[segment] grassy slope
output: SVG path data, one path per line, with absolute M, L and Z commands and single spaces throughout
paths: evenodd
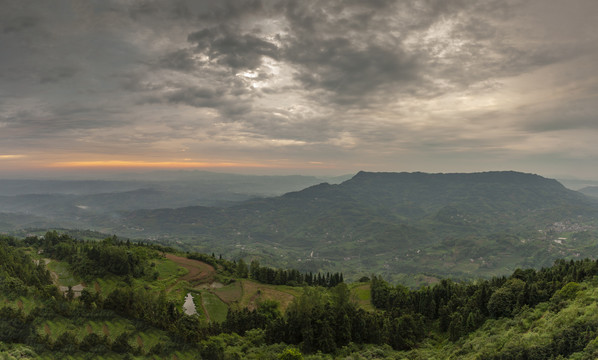
M 372 311 L 375 309 L 371 303 L 371 299 L 370 284 L 368 283 L 355 283 L 350 285 L 350 289 L 352 298 L 360 307 L 368 311 Z
M 206 291 L 202 291 L 201 296 L 202 307 L 208 312 L 210 321 L 215 322 L 223 322 L 226 318 L 228 311 L 228 306 L 221 300 L 215 295 L 211 293 Z

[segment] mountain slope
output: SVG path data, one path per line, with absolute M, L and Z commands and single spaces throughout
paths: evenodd
M 309 272 L 334 267 L 357 277 L 361 271 L 382 271 L 388 277 L 401 273 L 408 274 L 423 272 L 456 276 L 489 275 L 511 271 L 516 266 L 548 266 L 554 258 L 566 256 L 593 256 L 596 236 L 594 226 L 598 208 L 595 201 L 577 192 L 567 189 L 556 181 L 536 175 L 513 172 L 493 172 L 465 174 L 379 173 L 360 172 L 351 179 L 337 185 L 321 184 L 277 197 L 251 200 L 226 208 L 194 207 L 126 212 L 123 216 L 104 223 L 104 227 L 132 236 L 153 236 L 166 240 L 182 240 L 194 250 L 210 248 L 239 257 L 275 258 L 273 265 L 289 265 Z

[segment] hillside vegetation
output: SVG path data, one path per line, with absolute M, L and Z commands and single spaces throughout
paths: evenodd
M 313 274 L 267 267 L 256 263 L 233 262 L 214 255 L 173 253 L 174 249 L 153 245 L 132 243 L 113 237 L 97 242 L 82 241 L 49 231 L 45 236 L 20 239 L 5 237 L 0 239 L 0 352 L 4 358 L 72 358 L 283 359 L 369 359 L 373 358 L 414 359 L 548 359 L 552 358 L 593 359 L 598 355 L 598 321 L 596 305 L 598 298 L 598 263 L 592 260 L 574 261 L 559 260 L 551 267 L 538 270 L 518 269 L 509 276 L 471 282 L 458 282 L 445 279 L 435 285 L 412 289 L 399 285 L 392 285 L 376 275 L 354 284 L 345 284 L 340 273 Z M 198 313 L 189 315 L 182 308 L 189 293 Z M 64 281 L 71 286 L 61 287 Z

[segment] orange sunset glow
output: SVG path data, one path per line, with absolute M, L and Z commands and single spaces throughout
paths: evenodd
M 170 168 L 174 169 L 179 168 L 203 168 L 207 167 L 214 168 L 247 167 L 257 168 L 262 167 L 271 167 L 266 165 L 258 163 L 246 163 L 224 162 L 205 162 L 183 161 L 161 161 L 157 162 L 141 161 L 111 160 L 105 161 L 81 161 L 57 162 L 47 165 L 51 168 L 149 168 Z
M 65 161 L 53 162 L 44 166 L 45 168 L 58 170 L 62 169 L 66 170 L 87 169 L 105 170 L 118 169 L 142 169 L 146 170 L 157 169 L 235 169 L 260 169 L 274 169 L 307 168 L 332 169 L 334 166 L 319 162 L 296 163 L 292 163 L 284 161 L 274 161 L 266 163 L 248 162 L 216 161 L 212 162 L 206 161 L 153 161 L 131 160 L 96 160 L 92 161 Z

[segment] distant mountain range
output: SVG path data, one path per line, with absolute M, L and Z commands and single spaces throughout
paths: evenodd
M 455 277 L 486 276 L 507 273 L 520 266 L 548 266 L 555 258 L 597 256 L 598 201 L 581 193 L 567 189 L 557 181 L 536 175 L 514 172 L 491 172 L 464 174 L 390 173 L 360 172 L 351 178 L 339 184 L 322 183 L 274 197 L 260 197 L 238 202 L 227 202 L 225 206 L 184 206 L 189 203 L 199 203 L 197 194 L 171 190 L 141 189 L 109 195 L 54 195 L 43 201 L 25 196 L 0 199 L 4 208 L 17 208 L 30 200 L 29 208 L 51 204 L 59 211 L 60 206 L 76 206 L 72 221 L 63 218 L 60 224 L 85 226 L 102 231 L 135 238 L 149 238 L 192 250 L 221 253 L 229 258 L 259 259 L 266 264 L 291 267 L 306 271 L 334 269 L 355 277 L 371 271 L 383 274 L 390 279 L 421 274 L 415 281 L 430 280 L 442 275 Z M 165 203 L 164 208 L 155 208 Z
M 350 177 L 274 176 L 261 176 L 215 173 L 204 171 L 161 171 L 144 174 L 122 174 L 118 176 L 119 180 L 60 180 L 0 179 L 0 214 L 18 214 L 19 221 L 0 223 L 0 231 L 12 230 L 16 228 L 38 226 L 42 223 L 73 227 L 93 227 L 95 217 L 116 216 L 118 212 L 142 209 L 175 208 L 195 205 L 214 206 L 226 206 L 256 197 L 274 196 L 313 185 L 323 181 L 340 182 Z
M 567 189 L 557 181 L 536 175 L 513 172 L 491 172 L 467 174 L 380 173 L 361 172 L 337 186 L 324 183 L 277 197 L 249 200 L 226 208 L 202 207 L 132 211 L 112 220 L 106 227 L 131 235 L 155 236 L 165 241 L 177 239 L 194 249 L 205 251 L 217 250 L 230 256 L 256 258 L 279 265 L 287 265 L 314 271 L 333 267 L 355 275 L 367 269 L 383 272 L 389 277 L 399 274 L 427 273 L 436 275 L 449 273 L 454 276 L 489 275 L 510 271 L 517 266 L 549 266 L 554 258 L 566 256 L 595 256 L 595 230 L 598 208 L 596 201 L 580 193 Z

